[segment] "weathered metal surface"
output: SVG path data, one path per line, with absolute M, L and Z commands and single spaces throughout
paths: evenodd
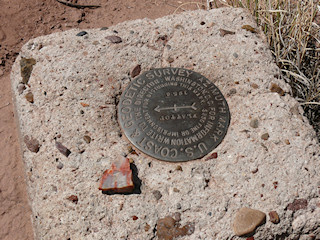
M 218 88 L 209 80 L 200 74 L 190 70 L 179 68 L 160 68 L 145 72 L 131 82 L 123 92 L 118 107 L 118 116 L 120 125 L 125 135 L 135 147 L 148 155 L 158 159 L 175 162 L 186 161 L 201 158 L 210 152 L 220 144 L 226 134 L 230 120 L 230 113 L 226 100 Z

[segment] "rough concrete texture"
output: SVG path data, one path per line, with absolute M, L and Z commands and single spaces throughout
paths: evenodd
M 254 20 L 242 9 L 223 8 L 210 11 L 195 11 L 154 20 L 146 19 L 123 23 L 104 30 L 88 30 L 86 35 L 76 36 L 81 30 L 73 30 L 33 39 L 24 46 L 13 67 L 12 81 L 22 138 L 28 136 L 37 140 L 41 146 L 37 153 L 31 152 L 22 141 L 22 146 L 29 192 L 32 204 L 34 228 L 38 239 L 157 239 L 155 229 L 157 220 L 177 212 L 181 213 L 181 226 L 194 222 L 195 232 L 180 239 L 238 239 L 231 228 L 235 213 L 242 207 L 249 207 L 263 212 L 278 211 L 280 224 L 273 224 L 268 217 L 265 224 L 257 228 L 254 239 L 298 239 L 307 239 L 311 236 L 319 237 L 320 213 L 319 201 L 320 171 L 319 161 L 320 153 L 313 129 L 302 115 L 302 110 L 288 93 L 292 90 L 279 76 L 279 71 L 274 63 L 262 33 L 253 33 L 242 28 L 243 24 L 255 27 Z M 153 159 L 143 154 L 127 156 L 134 160 L 141 183 L 141 193 L 129 195 L 104 195 L 97 189 L 103 172 L 111 166 L 112 162 L 128 152 L 129 142 L 121 135 L 116 116 L 116 104 L 120 93 L 131 79 L 130 71 L 139 64 L 144 72 L 152 68 L 172 66 L 192 69 L 212 80 L 226 97 L 231 111 L 231 123 L 225 139 L 214 151 L 218 157 L 208 160 L 207 156 L 199 160 L 176 164 Z M 19 94 L 18 85 L 22 80 L 20 72 L 20 57 L 36 59 L 26 91 Z M 56 139 L 72 153 L 66 157 L 55 146 Z M 270 91 L 271 83 L 277 84 L 286 93 L 282 95 Z M 105 37 L 116 35 L 122 38 L 122 43 L 113 43 Z M 34 103 L 27 101 L 25 95 L 30 91 L 34 94 Z M 222 34 L 218 29 L 231 30 L 236 34 Z M 163 196 L 157 199 L 152 193 L 157 189 Z M 254 128 L 249 125 L 252 119 L 258 119 Z M 84 141 L 84 136 L 90 136 L 91 142 Z M 266 133 L 270 134 L 266 140 L 260 137 Z

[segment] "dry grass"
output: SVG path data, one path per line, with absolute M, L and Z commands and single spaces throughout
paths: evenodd
M 304 109 L 306 115 L 317 132 L 318 138 L 320 141 L 320 43 L 320 20 L 319 1 L 307 0 L 302 1 L 298 0 L 219 0 L 207 0 L 209 8 L 220 7 L 221 5 L 246 8 L 252 13 L 260 27 L 266 35 L 277 64 L 282 72 L 282 76 L 291 86 L 293 90 L 292 94 L 297 99 Z

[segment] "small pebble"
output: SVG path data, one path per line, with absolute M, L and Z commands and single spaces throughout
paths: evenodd
M 244 29 L 253 33 L 257 33 L 257 30 L 251 26 L 249 25 L 244 25 L 243 24 L 242 29 Z
M 257 84 L 253 83 L 251 83 L 251 87 L 254 89 L 258 89 L 259 87 Z
M 290 145 L 290 141 L 287 139 L 285 139 L 285 144 Z
M 160 191 L 159 190 L 155 190 L 154 189 L 153 194 L 156 199 L 157 200 L 161 199 L 162 195 Z
M 132 218 L 134 221 L 138 219 L 138 217 L 136 216 L 132 216 Z
M 259 123 L 258 119 L 253 119 L 251 120 L 249 125 L 253 128 L 258 128 L 259 124 Z
M 24 141 L 28 149 L 32 152 L 36 153 L 38 152 L 40 148 L 40 144 L 39 144 L 38 140 L 34 139 L 33 137 L 25 136 L 24 139 Z
M 287 209 L 295 212 L 296 211 L 297 211 L 301 209 L 306 209 L 308 205 L 308 201 L 305 199 L 295 199 L 292 203 L 288 204 Z
M 91 137 L 87 135 L 86 134 L 83 138 L 85 142 L 89 144 L 91 141 Z
M 181 213 L 177 212 L 176 211 L 173 215 L 173 217 L 177 222 L 181 221 Z
M 59 162 L 57 166 L 58 169 L 62 169 L 64 167 L 63 163 Z
M 175 169 L 177 171 L 183 171 L 182 167 L 180 166 L 182 165 L 178 165 Z
M 21 94 L 22 94 L 25 89 L 26 89 L 25 84 L 19 84 L 18 87 L 18 93 Z
M 238 58 L 239 55 L 237 53 L 233 53 L 233 56 L 236 58 Z
M 278 214 L 276 211 L 273 211 L 269 212 L 270 221 L 275 224 L 278 224 L 280 221 Z
M 239 209 L 235 216 L 233 223 L 233 229 L 236 235 L 238 236 L 242 236 L 248 234 L 253 233 L 257 227 L 264 223 L 266 218 L 266 214 L 258 210 L 252 209 L 246 207 L 242 207 L 244 208 Z
M 174 62 L 174 58 L 170 57 L 168 57 L 167 60 L 168 63 L 170 63 Z
M 107 27 L 104 27 L 100 28 L 100 30 L 107 30 L 109 28 Z
M 83 36 L 89 33 L 85 32 L 87 31 L 82 31 L 77 34 L 75 35 L 78 36 Z
M 176 192 L 180 192 L 180 190 L 176 188 L 173 188 L 173 191 Z
M 141 71 L 141 64 L 140 66 L 139 64 L 135 66 L 131 72 L 131 77 L 133 78 L 139 75 Z
M 284 90 L 278 85 L 274 83 L 272 83 L 270 89 L 271 92 L 275 92 L 279 94 L 280 96 L 284 96 L 285 94 Z
M 219 30 L 220 32 L 220 36 L 224 37 L 226 35 L 234 35 L 235 33 L 235 32 L 223 29 L 220 28 Z
M 230 89 L 230 91 L 228 92 L 228 96 L 230 96 L 236 94 L 237 92 L 235 88 L 234 88 Z
M 78 197 L 76 195 L 72 195 L 68 197 L 67 200 L 71 201 L 76 204 L 78 203 Z
M 151 227 L 147 222 L 144 227 L 145 232 L 148 232 L 150 229 Z
M 113 43 L 117 44 L 122 42 L 122 40 L 119 36 L 113 35 L 105 37 L 105 38 L 111 42 L 112 43 Z
M 71 151 L 62 144 L 60 142 L 56 141 L 55 144 L 56 148 L 64 155 L 67 157 L 71 154 Z
M 269 134 L 267 133 L 265 133 L 261 135 L 261 139 L 266 140 L 268 140 L 269 136 Z
M 181 207 L 182 207 L 180 203 L 177 203 L 176 207 L 177 209 L 181 209 Z
M 34 103 L 34 97 L 32 93 L 33 92 L 28 92 L 25 96 L 26 100 L 31 103 Z
M 218 157 L 218 153 L 217 152 L 213 152 L 211 155 L 206 158 L 206 160 L 215 159 Z

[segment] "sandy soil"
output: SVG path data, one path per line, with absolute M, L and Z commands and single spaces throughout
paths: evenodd
M 13 1 L 7 0 L 0 0 L 0 150 L 0 227 L 0 239 L 5 240 L 22 239 L 33 239 L 33 233 L 30 218 L 31 210 L 28 204 L 28 200 L 25 181 L 24 165 L 21 159 L 17 127 L 15 120 L 10 87 L 10 71 L 12 64 L 19 52 L 22 45 L 30 39 L 38 36 L 66 30 L 73 28 L 94 28 L 107 27 L 120 22 L 133 19 L 144 18 L 157 18 L 165 15 L 172 14 L 175 10 L 182 11 L 176 7 L 191 1 L 187 0 L 180 1 L 174 0 L 108 0 L 103 1 L 93 0 L 69 0 L 67 3 L 83 5 L 101 5 L 101 8 L 79 8 L 65 5 L 56 0 L 27 0 L 29 1 L 17 0 Z M 183 9 L 188 10 L 197 9 L 201 5 L 187 4 L 182 6 Z M 196 0 L 200 3 L 206 1 Z

